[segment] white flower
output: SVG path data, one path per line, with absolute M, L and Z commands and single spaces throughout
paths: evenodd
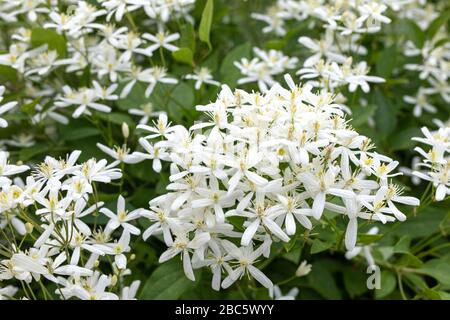
M 152 52 L 160 48 L 164 48 L 172 52 L 178 50 L 178 47 L 170 43 L 179 39 L 180 37 L 179 33 L 170 34 L 166 32 L 162 31 L 160 31 L 154 35 L 148 33 L 144 33 L 141 38 L 143 38 L 150 41 L 154 43 L 147 48 L 145 49 L 151 52 Z
M 159 116 L 162 112 L 155 112 L 153 109 L 153 104 L 149 102 L 140 106 L 138 110 L 138 108 L 130 108 L 128 111 L 130 114 L 142 117 L 139 121 L 139 124 L 147 124 L 149 120 L 150 116 L 151 117 Z
M 114 149 L 108 147 L 100 143 L 97 143 L 97 147 L 107 154 L 111 157 L 117 160 L 110 165 L 115 165 L 121 162 L 131 164 L 140 162 L 144 159 L 140 156 L 135 152 L 131 153 L 130 155 L 130 151 L 125 144 L 120 147 L 115 145 Z
M 25 165 L 13 165 L 9 164 L 8 157 L 9 157 L 9 153 L 5 151 L 0 151 L 0 176 L 4 177 L 7 176 L 15 175 L 26 171 L 29 170 L 29 167 Z
M 109 233 L 115 230 L 120 226 L 126 231 L 134 235 L 140 235 L 140 230 L 136 227 L 129 223 L 131 221 L 136 219 L 140 217 L 140 209 L 132 210 L 134 211 L 128 212 L 125 208 L 125 200 L 120 194 L 117 201 L 117 213 L 115 214 L 107 208 L 101 208 L 99 211 L 104 214 L 110 219 L 107 224 L 105 228 L 105 232 Z
M 194 70 L 194 74 L 187 74 L 185 77 L 186 79 L 195 80 L 195 90 L 199 90 L 203 83 L 210 84 L 216 86 L 220 86 L 220 82 L 213 80 L 213 77 L 209 69 L 205 67 L 201 67 L 200 69 Z
M 136 280 L 132 282 L 130 286 L 127 286 L 123 288 L 120 296 L 120 300 L 136 300 L 136 297 L 137 291 L 140 285 L 141 281 L 137 280 Z
M 18 290 L 19 289 L 13 286 L 9 285 L 2 288 L 0 288 L 0 300 L 8 300 L 12 298 Z
M 189 251 L 198 249 L 210 240 L 210 236 L 209 233 L 199 233 L 191 240 L 188 239 L 185 230 L 179 230 L 173 243 L 169 249 L 167 250 L 160 256 L 159 261 L 161 263 L 171 259 L 177 255 L 182 253 L 183 266 L 185 274 L 190 280 L 195 281 L 195 277 L 193 271 Z
M 261 245 L 255 250 L 253 250 L 252 246 L 242 247 L 238 248 L 232 243 L 228 241 L 222 241 L 223 246 L 229 255 L 236 259 L 239 264 L 237 268 L 233 269 L 226 278 L 222 281 L 222 288 L 226 289 L 243 276 L 248 273 L 257 281 L 265 287 L 269 289 L 273 286 L 272 281 L 262 272 L 253 265 L 258 257 L 262 255 L 266 248 L 269 243 L 267 241 Z
M 414 104 L 413 115 L 416 117 L 420 117 L 422 114 L 423 110 L 424 110 L 430 113 L 436 113 L 437 111 L 436 107 L 428 103 L 427 96 L 427 91 L 421 88 L 420 88 L 418 92 L 416 97 L 414 97 L 407 95 L 403 97 L 403 100 L 409 104 Z
M 295 274 L 297 277 L 302 277 L 307 275 L 311 272 L 312 268 L 312 265 L 307 263 L 307 262 L 305 259 L 299 266 L 296 271 Z
M 17 102 L 15 101 L 11 101 L 5 104 L 1 105 L 0 106 L 0 115 L 1 115 L 9 111 L 14 108 L 17 104 Z M 7 121 L 2 118 L 0 118 L 0 128 L 4 128 L 8 126 L 8 125 Z M 4 86 L 0 86 L 0 103 L 3 99 L 3 95 L 5 91 L 5 87 Z
M 298 295 L 299 289 L 297 288 L 293 288 L 285 295 L 283 295 L 279 287 L 279 286 L 276 285 L 269 289 L 269 295 L 272 299 L 277 300 L 295 300 L 296 296 Z

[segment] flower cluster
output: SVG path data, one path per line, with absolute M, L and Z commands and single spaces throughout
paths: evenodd
M 357 133 L 347 122 L 342 107 L 334 102 L 331 93 L 313 93 L 310 86 L 296 86 L 290 76 L 285 76 L 289 90 L 276 84 L 265 93 L 249 93 L 239 89 L 234 92 L 224 85 L 215 102 L 196 107 L 210 119 L 193 125 L 188 129 L 182 126 L 170 126 L 161 122 L 154 127 L 143 126 L 139 127 L 152 133 L 141 140 L 141 145 L 147 145 L 153 156 L 157 153 L 165 154 L 160 159 L 171 161 L 168 193 L 150 200 L 150 209 L 141 213 L 153 223 L 144 233 L 144 238 L 161 233 L 168 248 L 160 257 L 160 263 L 181 254 L 186 277 L 195 280 L 193 268 L 208 266 L 213 271 L 212 288 L 227 288 L 247 273 L 267 288 L 272 288 L 272 281 L 254 265 L 261 256 L 268 257 L 273 242 L 289 242 L 294 235 L 313 228 L 326 214 L 326 210 L 342 215 L 348 222 L 345 238 L 346 250 L 355 250 L 359 219 L 386 222 L 407 219 L 397 204 L 419 205 L 418 199 L 401 195 L 401 189 L 392 182 L 398 162 L 374 151 L 370 139 Z M 156 140 L 153 144 L 147 140 Z
M 171 32 L 167 24 L 172 20 L 182 17 L 190 23 L 194 22 L 188 13 L 192 8 L 193 0 L 179 0 L 168 3 L 162 0 L 142 1 L 100 1 L 97 6 L 85 1 L 68 1 L 59 7 L 55 1 L 26 1 L 0 2 L 0 19 L 10 22 L 26 19 L 31 29 L 21 26 L 11 31 L 11 43 L 1 43 L 0 65 L 12 68 L 18 72 L 24 87 L 22 94 L 24 103 L 33 105 L 33 123 L 41 123 L 49 119 L 64 124 L 69 123 L 68 116 L 78 118 L 83 115 L 91 115 L 90 109 L 105 113 L 112 112 L 111 102 L 126 98 L 138 82 L 146 87 L 145 92 L 146 98 L 151 95 L 157 83 L 178 84 L 177 78 L 169 76 L 164 55 L 178 50 L 177 42 L 181 35 L 177 32 Z M 206 68 L 200 68 L 195 74 L 186 78 L 197 80 L 196 88 L 199 89 L 202 83 L 218 85 Z M 143 15 L 146 32 L 140 33 L 132 15 Z M 12 108 L 14 104 L 10 103 L 1 107 L 0 114 Z M 83 78 L 78 84 L 67 80 L 74 76 Z M 158 52 L 158 59 L 154 59 L 154 51 Z M 0 86 L 0 96 L 6 90 Z M 0 124 L 3 128 L 7 124 L 2 120 Z
M 347 1 L 337 4 L 332 1 L 294 1 L 278 0 L 275 5 L 268 8 L 266 14 L 256 13 L 251 14 L 253 18 L 264 22 L 268 25 L 261 30 L 265 33 L 274 32 L 278 37 L 286 36 L 286 24 L 291 20 L 299 22 L 308 21 L 308 29 L 319 29 L 320 39 L 316 39 L 305 36 L 298 37 L 299 44 L 311 53 L 303 60 L 303 65 L 297 72 L 301 79 L 305 79 L 314 87 L 334 93 L 340 93 L 340 88 L 348 86 L 348 92 L 353 92 L 360 87 L 365 93 L 370 90 L 369 83 L 377 83 L 384 82 L 384 78 L 368 75 L 369 69 L 367 62 L 360 59 L 369 52 L 362 42 L 363 35 L 379 32 L 383 24 L 388 24 L 392 21 L 386 14 L 389 6 L 394 6 L 390 1 L 383 2 L 375 1 Z M 345 98 L 340 94 L 340 102 L 345 102 Z
M 393 13 L 400 18 L 409 19 L 418 23 L 421 29 L 426 30 L 438 15 L 440 6 L 422 1 L 344 1 L 337 4 L 333 1 L 300 1 L 278 0 L 275 5 L 268 8 L 265 14 L 253 13 L 252 17 L 267 24 L 262 30 L 265 33 L 274 33 L 281 38 L 286 35 L 289 21 L 308 22 L 308 29 L 321 30 L 319 39 L 302 36 L 298 38 L 298 42 L 311 53 L 303 62 L 303 66 L 297 72 L 301 79 L 306 80 L 313 86 L 337 94 L 340 103 L 345 104 L 347 99 L 342 93 L 342 87 L 347 87 L 349 92 L 354 92 L 360 87 L 366 94 L 370 89 L 370 83 L 381 83 L 385 81 L 382 77 L 369 75 L 370 69 L 364 58 L 368 52 L 363 35 L 379 33 L 384 25 L 390 24 L 393 20 L 388 16 Z M 448 34 L 445 28 L 440 28 L 434 37 L 420 46 L 410 40 L 405 42 L 404 54 L 408 57 L 420 57 L 405 65 L 405 69 L 418 72 L 420 79 L 428 81 L 426 85 L 421 85 L 415 96 L 405 95 L 403 101 L 414 106 L 413 114 L 419 118 L 423 111 L 436 113 L 437 109 L 430 100 L 430 96 L 439 94 L 445 102 L 449 101 L 450 88 L 448 84 L 449 70 L 450 44 L 446 41 Z M 387 37 L 386 42 L 390 41 Z
M 235 65 L 240 71 L 244 77 L 238 80 L 238 84 L 243 84 L 253 82 L 257 82 L 260 91 L 265 92 L 277 82 L 272 78 L 277 75 L 284 74 L 287 70 L 295 68 L 296 65 L 299 59 L 286 56 L 280 51 L 274 50 L 265 51 L 256 47 L 252 49 L 256 57 L 248 61 L 248 58 L 243 58 L 239 61 L 234 62 Z
M 430 147 L 427 151 L 419 147 L 414 148 L 422 157 L 421 162 L 416 165 L 417 169 L 411 173 L 419 178 L 431 182 L 436 189 L 435 196 L 435 201 L 443 201 L 450 193 L 450 127 L 449 122 L 445 123 L 440 123 L 440 126 L 438 130 L 431 132 L 427 127 L 423 127 L 422 130 L 424 137 L 416 137 L 412 139 Z
M 27 165 L 13 165 L 8 163 L 8 152 L 0 151 L 0 231 L 5 242 L 0 248 L 2 255 L 8 257 L 0 259 L 0 280 L 5 281 L 13 279 L 22 281 L 29 289 L 23 289 L 27 299 L 35 296 L 28 284 L 35 282 L 50 281 L 59 288 L 53 293 L 45 291 L 45 297 L 51 297 L 55 294 L 64 300 L 73 297 L 83 299 L 133 299 L 140 282 L 135 282 L 129 287 L 123 287 L 122 279 L 131 272 L 127 267 L 127 257 L 131 235 L 139 235 L 141 231 L 129 222 L 139 217 L 140 210 L 126 211 L 124 198 L 119 195 L 116 214 L 104 206 L 104 202 L 98 200 L 97 184 L 110 184 L 122 176 L 120 170 L 103 160 L 91 159 L 82 163 L 76 163 L 81 151 L 74 151 L 64 159 L 48 157 L 29 174 L 24 181 L 17 175 L 30 169 Z M 97 221 L 101 212 L 109 219 L 104 229 Z M 15 291 L 10 287 L 5 287 L 1 294 L 10 297 Z M 111 273 L 106 275 L 101 271 L 108 267 Z
M 434 97 L 438 96 L 446 104 L 450 103 L 450 86 L 448 82 L 450 75 L 450 44 L 445 41 L 449 36 L 445 29 L 439 29 L 435 36 L 431 39 L 426 41 L 422 47 L 418 47 L 413 41 L 407 41 L 404 51 L 405 56 L 415 60 L 408 63 L 403 67 L 407 70 L 412 71 L 424 82 L 420 84 L 415 95 L 405 95 L 403 98 L 406 103 L 413 105 L 413 116 L 420 117 L 424 111 L 435 114 L 438 110 L 433 101 Z

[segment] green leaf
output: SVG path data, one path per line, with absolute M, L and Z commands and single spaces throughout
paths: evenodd
M 199 36 L 200 40 L 208 44 L 209 49 L 211 50 L 212 48 L 210 41 L 210 33 L 212 22 L 214 6 L 214 4 L 213 0 L 207 0 L 202 15 L 199 28 Z
M 100 130 L 94 127 L 73 127 L 69 130 L 61 131 L 61 138 L 66 141 L 72 141 L 94 136 L 99 135 L 101 134 Z
M 353 126 L 357 127 L 366 124 L 369 118 L 374 115 L 376 109 L 376 105 L 370 104 L 366 106 L 358 106 L 354 108 L 352 108 L 352 113 L 351 118 L 352 118 L 351 122 Z
M 15 82 L 17 81 L 17 70 L 9 66 L 4 65 L 0 65 L 0 83 L 4 83 L 8 81 Z
M 48 151 L 48 145 L 44 144 L 36 144 L 28 148 L 24 148 L 20 150 L 19 155 L 19 159 L 23 161 L 26 161 L 37 155 L 47 153 Z
M 234 65 L 234 62 L 239 60 L 244 57 L 249 57 L 251 53 L 251 44 L 248 42 L 243 44 L 236 47 L 228 53 L 228 54 L 224 59 L 221 66 L 220 71 L 221 78 L 223 83 L 225 83 L 231 87 L 236 87 L 237 81 L 241 76 L 239 69 Z
M 133 88 L 127 96 L 126 98 L 117 100 L 116 103 L 119 108 L 120 109 L 125 111 L 131 108 L 138 108 L 142 105 L 146 103 L 150 102 L 150 98 L 145 97 L 145 91 L 146 89 L 142 83 L 138 82 L 133 86 Z M 122 84 L 119 88 L 118 92 L 121 92 L 125 84 Z
M 360 246 L 368 245 L 378 241 L 379 240 L 383 237 L 383 234 L 358 234 L 357 245 Z
M 284 241 L 283 246 L 285 248 L 286 252 L 290 252 L 295 245 L 296 245 L 298 237 L 298 233 L 295 234 L 295 235 L 291 237 L 290 241 L 286 243 Z
M 286 41 L 276 39 L 278 40 L 270 40 L 265 43 L 265 47 L 268 49 L 281 50 L 286 47 Z
M 405 34 L 407 39 L 411 40 L 418 48 L 422 48 L 424 44 L 425 40 L 425 33 L 414 21 L 408 20 L 403 20 L 402 23 L 403 31 Z
M 115 124 L 122 125 L 123 122 L 127 123 L 130 127 L 134 127 L 135 126 L 135 122 L 131 119 L 131 117 L 126 114 L 115 112 L 107 113 L 100 112 L 96 113 L 96 115 L 103 120 L 111 122 Z
M 426 32 L 427 39 L 432 40 L 434 37 L 442 26 L 447 23 L 447 22 L 450 18 L 450 9 L 444 11 L 441 15 L 434 19 L 429 26 Z
M 56 50 L 58 54 L 59 58 L 65 57 L 66 53 L 66 41 L 64 37 L 53 30 L 49 29 L 39 28 L 33 28 L 31 35 L 31 43 L 33 48 L 39 47 L 45 44 L 49 45 L 48 46 L 48 50 Z
M 426 289 L 423 291 L 423 295 L 427 298 L 433 300 L 441 300 L 441 296 L 437 291 L 430 289 Z
M 418 291 L 427 290 L 428 288 L 428 287 L 422 276 L 416 275 L 418 274 L 409 273 L 405 273 L 404 272 L 403 277 L 407 279 L 413 284 L 414 288 L 414 290 Z
M 381 138 L 385 138 L 389 136 L 395 129 L 397 124 L 396 116 L 396 109 L 392 105 L 386 98 L 384 93 L 379 90 L 375 90 L 374 100 L 377 107 L 375 114 L 376 127 L 379 135 Z
M 397 265 L 395 266 L 408 267 L 420 267 L 424 264 L 423 263 L 419 258 L 412 254 L 408 252 L 404 252 L 399 260 L 395 263 Z
M 173 259 L 159 266 L 152 274 L 143 287 L 140 297 L 141 299 L 156 300 L 177 300 L 181 295 L 189 290 L 192 290 L 199 281 L 200 272 L 196 273 L 196 282 L 193 282 L 186 277 L 184 273 L 182 264 L 178 258 L 173 258 Z
M 409 252 L 409 250 L 411 242 L 411 237 L 407 235 L 404 236 L 403 235 L 395 245 L 393 249 L 393 252 L 396 253 L 402 253 Z
M 324 242 L 318 239 L 315 239 L 312 244 L 311 249 L 311 254 L 314 254 L 322 252 L 332 247 L 333 244 L 329 242 Z
M 440 296 L 441 300 L 450 300 L 450 293 L 443 291 L 437 291 L 437 292 Z
M 392 150 L 396 151 L 399 150 L 405 150 L 412 149 L 416 142 L 410 139 L 413 137 L 417 137 L 422 135 L 421 134 L 420 128 L 409 128 L 402 130 L 400 132 L 393 134 L 391 142 Z
M 173 119 L 177 121 L 181 121 L 181 115 L 184 114 L 189 115 L 194 113 L 195 115 L 196 111 L 194 106 L 195 96 L 193 90 L 188 84 L 182 82 L 177 85 L 172 91 L 168 103 L 166 104 L 168 109 L 169 116 Z
M 307 276 L 308 284 L 322 296 L 327 299 L 341 299 L 342 295 L 340 290 L 337 285 L 332 273 L 330 266 L 330 264 L 333 264 L 332 260 L 324 259 L 313 263 L 311 273 Z
M 196 42 L 194 26 L 190 23 L 187 23 L 180 28 L 180 33 L 181 35 L 179 41 L 180 47 L 185 47 L 189 48 L 192 52 L 195 52 L 196 46 Z
M 183 48 L 180 48 L 176 51 L 172 52 L 172 55 L 175 60 L 179 62 L 180 62 L 193 66 L 194 64 L 193 58 L 193 54 L 190 48 L 186 47 L 181 47 Z
M 422 273 L 430 276 L 436 279 L 442 284 L 446 285 L 450 285 L 450 255 L 442 258 L 429 260 L 421 268 L 417 269 Z
M 383 271 L 381 272 L 380 285 L 380 289 L 376 290 L 375 293 L 376 298 L 379 299 L 383 298 L 387 296 L 393 292 L 396 287 L 396 283 L 397 283 L 395 274 L 389 271 Z
M 354 298 L 355 296 L 359 296 L 363 294 L 368 291 L 366 281 L 367 275 L 362 268 L 355 270 L 351 267 L 344 269 L 343 278 L 345 287 L 351 298 Z
M 394 232 L 397 236 L 407 235 L 414 239 L 428 236 L 435 232 L 440 230 L 439 226 L 441 222 L 447 214 L 447 210 L 441 208 L 429 207 L 431 206 L 421 209 L 421 213 L 415 216 L 408 217 L 408 219 L 400 224 Z
M 377 75 L 382 77 L 385 78 L 390 78 L 393 71 L 396 66 L 397 62 L 397 53 L 396 46 L 392 46 L 383 50 L 379 56 L 376 66 Z

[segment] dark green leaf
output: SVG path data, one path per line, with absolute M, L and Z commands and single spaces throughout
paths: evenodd
M 75 127 L 77 128 L 72 128 L 68 130 L 61 131 L 61 139 L 65 140 L 66 141 L 71 141 L 85 138 L 93 136 L 100 135 L 100 130 L 94 127 Z
M 332 247 L 333 244 L 329 242 L 324 242 L 318 239 L 315 239 L 312 244 L 311 249 L 311 254 L 314 254 L 319 253 L 328 249 Z
M 443 25 L 445 25 L 450 18 L 450 9 L 441 13 L 436 19 L 432 21 L 428 28 L 426 32 L 427 37 L 429 40 L 433 39 L 436 34 Z
M 450 285 L 450 255 L 445 257 L 431 260 L 426 262 L 422 267 L 418 269 L 421 273 L 428 275 L 434 278 L 444 285 Z
M 345 287 L 351 298 L 361 295 L 368 291 L 366 282 L 367 276 L 366 272 L 360 268 L 356 270 L 352 268 L 344 268 L 343 278 Z
M 310 286 L 326 299 L 342 299 L 342 294 L 338 287 L 331 271 L 330 264 L 333 263 L 329 260 L 321 260 L 312 264 L 312 271 L 307 277 L 308 282 Z
M 211 50 L 212 48 L 210 40 L 210 33 L 212 22 L 214 7 L 214 1 L 212 0 L 207 0 L 202 15 L 199 28 L 199 36 L 200 40 L 208 44 L 208 46 Z
M 59 58 L 65 57 L 66 53 L 66 41 L 64 37 L 53 30 L 49 29 L 39 28 L 33 28 L 31 35 L 31 43 L 34 48 L 39 47 L 45 44 L 49 45 L 48 46 L 48 50 L 56 50 L 58 54 Z
M 358 234 L 357 245 L 361 246 L 362 245 L 368 245 L 378 241 L 379 240 L 383 237 L 383 234 Z
M 420 267 L 424 264 L 423 263 L 419 258 L 412 254 L 407 252 L 403 252 L 401 257 L 396 263 L 397 266 L 406 267 Z
M 186 24 L 182 26 L 180 30 L 181 36 L 179 42 L 180 43 L 180 47 L 185 47 L 189 48 L 192 52 L 195 52 L 196 48 L 195 30 L 194 29 L 193 25 L 189 23 L 186 23 Z
M 402 253 L 409 252 L 410 245 L 411 241 L 411 237 L 407 235 L 404 236 L 403 235 L 395 245 L 393 249 L 393 252 L 396 253 Z
M 418 128 L 408 128 L 392 135 L 392 142 L 391 144 L 392 150 L 403 150 L 412 149 L 416 142 L 410 139 L 413 137 L 417 137 L 422 135 L 420 129 Z
M 182 265 L 179 258 L 176 257 L 171 260 L 159 266 L 145 283 L 140 296 L 141 299 L 160 300 L 178 299 L 182 294 L 189 290 L 192 290 L 199 281 L 199 277 L 200 273 L 196 273 L 197 282 L 193 282 L 185 276 Z
M 376 66 L 377 75 L 382 77 L 385 78 L 389 78 L 391 75 L 396 65 L 397 61 L 396 57 L 397 57 L 396 45 L 391 47 L 387 48 L 382 51 L 378 59 Z
M 172 52 L 172 55 L 175 60 L 179 62 L 180 62 L 193 66 L 194 64 L 193 58 L 193 54 L 190 48 L 186 47 L 181 47 L 183 48 L 180 48 L 176 51 Z
M 222 82 L 227 84 L 232 87 L 236 87 L 237 81 L 241 76 L 239 69 L 234 65 L 234 62 L 239 60 L 244 57 L 249 57 L 251 53 L 251 44 L 248 42 L 238 46 L 228 53 L 228 54 L 224 59 L 221 66 L 220 71 Z
M 375 295 L 377 299 L 381 299 L 387 296 L 393 292 L 395 288 L 397 283 L 395 274 L 389 271 L 383 271 L 381 272 L 380 285 L 380 289 L 379 289 L 375 291 Z

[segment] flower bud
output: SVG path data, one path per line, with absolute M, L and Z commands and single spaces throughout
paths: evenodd
M 31 234 L 33 231 L 34 227 L 32 223 L 28 222 L 26 223 L 25 224 L 26 233 Z
M 98 267 L 100 263 L 99 260 L 95 260 L 94 265 L 95 269 L 96 268 Z
M 122 133 L 125 139 L 128 139 L 129 135 L 129 127 L 127 123 L 123 122 L 122 125 L 121 130 L 122 128 Z
M 129 260 L 131 261 L 135 259 L 136 257 L 136 255 L 135 254 L 131 254 Z
M 111 286 L 115 286 L 117 283 L 118 279 L 117 275 L 113 275 L 111 278 Z
M 305 276 L 311 272 L 312 267 L 309 263 L 308 265 L 306 260 L 304 260 L 300 265 L 296 271 L 295 274 L 298 278 L 299 277 Z

